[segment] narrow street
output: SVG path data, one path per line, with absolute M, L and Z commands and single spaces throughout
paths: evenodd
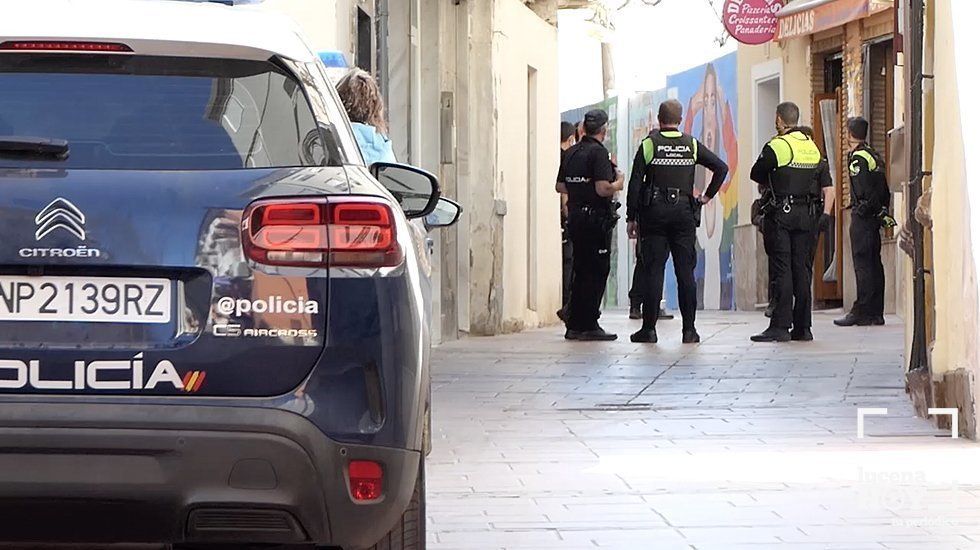
M 816 313 L 813 344 L 753 345 L 747 338 L 765 324 L 759 313 L 704 313 L 698 325 L 704 342 L 696 347 L 680 345 L 680 320 L 661 322 L 659 346 L 643 346 L 627 341 L 635 326 L 621 311 L 605 314 L 603 325 L 621 334 L 619 343 L 566 343 L 558 327 L 487 339 L 472 338 L 445 345 L 434 351 L 434 446 L 428 469 L 429 543 L 437 549 L 662 548 L 925 549 L 980 548 L 980 477 L 976 472 L 980 448 L 914 417 L 903 387 L 902 324 L 892 317 L 886 327 L 843 329 L 832 326 L 833 313 Z M 867 417 L 865 439 L 857 439 L 857 407 L 887 407 L 889 415 Z

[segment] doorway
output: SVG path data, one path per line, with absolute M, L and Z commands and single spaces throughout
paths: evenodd
M 837 196 L 841 198 L 846 191 L 842 177 L 840 109 L 843 86 L 843 60 L 842 51 L 819 56 L 814 60 L 817 67 L 823 66 L 823 90 L 814 90 L 813 103 L 813 121 L 814 139 L 828 161 Z M 831 230 L 820 235 L 814 260 L 814 300 L 819 307 L 837 308 L 842 304 L 844 291 L 843 284 L 844 251 L 843 246 L 844 230 L 842 200 L 838 200 L 835 205 L 833 226 Z
M 756 82 L 756 107 L 755 153 L 759 154 L 774 134 L 774 116 L 777 107 L 781 101 L 781 79 L 778 74 Z
M 374 73 L 374 54 L 373 41 L 374 37 L 372 17 L 363 9 L 358 6 L 356 21 L 356 40 L 355 63 L 361 69 L 370 73 Z

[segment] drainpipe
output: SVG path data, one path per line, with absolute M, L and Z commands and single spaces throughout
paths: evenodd
M 389 17 L 388 0 L 376 0 L 375 8 L 376 24 L 376 69 L 378 84 L 384 100 L 387 113 L 389 105 L 390 81 L 388 71 L 388 53 Z
M 907 213 L 912 232 L 914 249 L 913 260 L 913 336 L 908 371 L 928 372 L 928 354 L 926 338 L 926 295 L 924 255 L 924 228 L 915 218 L 915 211 L 923 190 L 923 179 L 931 174 L 923 171 L 923 81 L 926 77 L 923 72 L 924 0 L 907 0 L 906 67 L 911 80 L 909 89 L 907 126 L 910 138 L 909 159 L 909 171 L 910 179 L 908 188 Z

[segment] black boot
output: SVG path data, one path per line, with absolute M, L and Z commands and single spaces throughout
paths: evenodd
M 771 327 L 761 333 L 750 337 L 753 342 L 787 342 L 791 340 L 790 330 Z
M 615 341 L 618 337 L 616 334 L 607 332 L 600 327 L 595 328 L 595 329 L 578 333 L 578 334 L 576 339 L 580 341 Z
M 682 344 L 694 344 L 700 342 L 700 337 L 698 333 L 695 329 L 691 329 L 687 330 L 684 330 L 682 334 Z
M 802 341 L 806 342 L 813 341 L 813 336 L 812 331 L 808 328 L 804 328 L 797 330 L 795 329 L 790 332 L 792 342 L 793 341 Z
M 843 327 L 849 327 L 853 326 L 858 325 L 861 318 L 853 313 L 849 312 L 843 318 L 835 319 L 833 322 L 835 325 Z
M 641 307 L 639 303 L 631 303 L 629 311 L 629 318 L 632 320 L 637 320 L 642 319 L 642 312 Z
M 658 343 L 658 338 L 657 333 L 655 328 L 641 328 L 640 330 L 631 335 L 630 340 L 635 343 Z

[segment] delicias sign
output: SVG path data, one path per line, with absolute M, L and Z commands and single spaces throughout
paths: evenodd
M 783 0 L 726 0 L 723 12 L 723 21 L 726 29 L 737 41 L 751 45 L 756 45 L 766 43 L 774 39 L 777 31 L 777 15 L 783 6 Z

